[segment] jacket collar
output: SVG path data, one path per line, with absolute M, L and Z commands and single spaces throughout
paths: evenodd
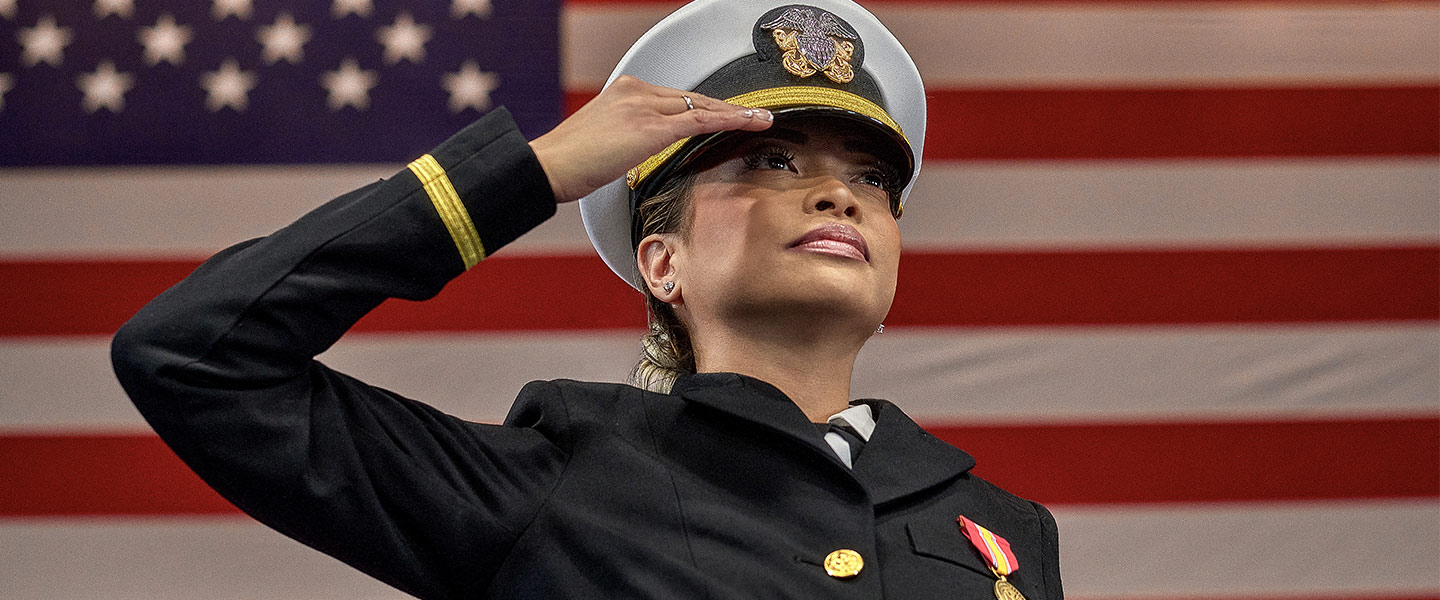
M 758 379 L 733 373 L 702 373 L 683 375 L 677 380 L 671 393 L 681 396 L 684 400 L 709 407 L 805 441 L 814 447 L 821 439 L 815 426 L 809 422 L 804 412 L 779 389 L 768 383 Z M 827 447 L 825 454 L 831 455 Z
M 876 428 L 855 463 L 853 473 L 870 492 L 873 502 L 880 505 L 949 481 L 967 472 L 975 466 L 975 460 L 967 453 L 925 431 L 897 406 L 885 400 L 868 399 L 860 401 L 870 405 L 876 416 Z
M 876 427 L 852 469 L 847 469 L 831 451 L 800 408 L 779 389 L 759 379 L 732 373 L 704 373 L 680 376 L 671 391 L 684 399 L 772 429 L 799 440 L 821 452 L 839 468 L 850 474 L 864 486 L 877 506 L 949 481 L 973 468 L 975 461 L 971 456 L 923 430 L 896 406 L 885 400 L 863 400 L 875 413 Z

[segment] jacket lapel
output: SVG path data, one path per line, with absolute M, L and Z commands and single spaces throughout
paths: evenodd
M 883 400 L 865 400 L 876 414 L 876 429 L 855 463 L 853 473 L 868 490 L 874 503 L 880 505 L 952 480 L 973 468 L 976 462 L 973 457 L 925 431 L 893 404 Z

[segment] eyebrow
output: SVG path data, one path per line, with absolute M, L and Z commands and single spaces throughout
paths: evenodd
M 792 143 L 801 146 L 807 145 L 810 139 L 808 135 L 800 131 L 782 127 L 773 127 L 753 134 L 752 140 L 775 139 Z M 874 140 L 865 138 L 851 138 L 843 141 L 841 145 L 846 152 L 866 155 L 876 160 L 881 160 L 881 155 L 874 150 Z
M 760 139 L 771 138 L 789 142 L 799 145 L 806 145 L 809 140 L 809 136 L 799 131 L 791 129 L 776 127 L 772 127 L 766 130 L 755 133 L 755 138 Z
M 850 139 L 843 142 L 842 146 L 847 152 L 867 154 L 878 157 L 873 149 L 874 144 L 861 139 Z

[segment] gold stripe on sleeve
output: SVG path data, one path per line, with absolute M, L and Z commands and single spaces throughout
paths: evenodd
M 486 257 L 485 251 L 471 217 L 459 197 L 451 181 L 444 170 L 433 156 L 426 154 L 410 164 L 409 168 L 419 180 L 448 231 L 468 271 Z

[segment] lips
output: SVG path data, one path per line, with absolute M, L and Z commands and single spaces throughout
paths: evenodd
M 789 248 L 799 250 L 824 254 L 868 262 L 869 258 L 868 247 L 864 238 L 854 227 L 838 223 L 826 223 L 811 230 L 790 244 Z

